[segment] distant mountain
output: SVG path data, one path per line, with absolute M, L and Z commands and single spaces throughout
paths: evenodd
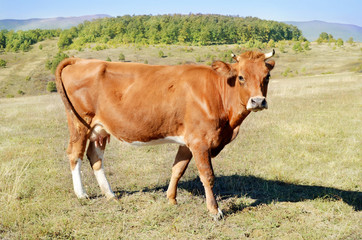
M 299 28 L 302 32 L 304 37 L 306 37 L 309 41 L 313 41 L 317 40 L 321 32 L 325 32 L 329 34 L 332 34 L 335 39 L 341 38 L 346 41 L 351 37 L 356 41 L 362 42 L 362 27 L 355 25 L 348 24 L 332 23 L 320 21 L 313 21 L 302 22 L 290 21 L 286 21 L 285 23 L 293 25 Z
M 91 15 L 76 17 L 66 17 L 50 18 L 46 18 L 42 19 L 38 18 L 23 20 L 8 19 L 0 20 L 0 29 L 15 30 L 15 31 L 19 30 L 42 29 L 65 29 L 70 28 L 79 24 L 87 20 L 89 21 L 100 18 L 111 17 L 111 16 L 103 14 L 97 15 Z

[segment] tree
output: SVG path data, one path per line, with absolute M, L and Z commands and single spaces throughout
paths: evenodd
M 347 42 L 352 45 L 354 42 L 353 37 L 350 37 Z
M 319 36 L 320 39 L 328 41 L 329 39 L 329 37 L 328 33 L 324 32 L 322 32 Z
M 336 44 L 338 47 L 344 46 L 343 45 L 344 43 L 342 39 L 340 38 L 338 38 Z
M 58 45 L 59 49 L 64 49 L 69 46 L 73 43 L 73 40 L 75 32 L 74 28 L 72 28 L 72 31 L 68 30 L 64 30 L 60 35 L 58 42 Z
M 54 37 L 59 36 L 60 32 L 57 30 L 45 30 L 35 29 L 37 30 L 22 31 L 20 30 L 16 32 L 12 30 L 11 31 L 3 30 L 0 31 L 0 49 L 4 49 L 6 51 L 13 51 L 15 52 L 20 50 L 23 51 L 28 51 L 32 45 L 40 41 Z
M 139 16 L 125 16 L 114 18 L 97 19 L 91 22 L 87 21 L 69 30 L 62 30 L 58 45 L 60 49 L 65 49 L 69 47 L 77 49 L 84 47 L 89 43 L 103 44 L 108 42 L 147 44 L 174 44 L 179 43 L 200 45 L 245 43 L 251 40 L 254 43 L 268 43 L 271 39 L 275 42 L 282 40 L 300 39 L 302 35 L 301 31 L 297 27 L 283 23 L 272 21 L 268 21 L 250 17 L 245 18 L 219 15 L 206 15 L 194 14 L 186 15 L 177 14 L 173 15 L 163 15 L 151 16 L 147 15 Z
M 61 52 L 58 52 L 56 56 L 54 56 L 52 60 L 47 60 L 46 64 L 46 68 L 50 70 L 54 74 L 57 67 L 60 62 L 64 59 L 70 57 L 66 54 Z

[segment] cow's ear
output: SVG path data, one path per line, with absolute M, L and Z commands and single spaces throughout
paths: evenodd
M 212 69 L 219 73 L 219 74 L 223 75 L 228 78 L 234 77 L 236 76 L 236 72 L 232 67 L 231 65 L 221 61 L 215 61 L 212 65 Z
M 266 62 L 265 61 L 266 66 L 269 70 L 270 71 L 274 68 L 275 64 L 275 61 L 274 60 L 270 60 Z

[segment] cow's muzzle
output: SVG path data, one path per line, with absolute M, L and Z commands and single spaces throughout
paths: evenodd
M 268 105 L 265 97 L 261 96 L 257 96 L 255 97 L 251 97 L 248 101 L 247 106 L 247 110 L 257 112 L 255 111 L 260 111 L 268 108 Z

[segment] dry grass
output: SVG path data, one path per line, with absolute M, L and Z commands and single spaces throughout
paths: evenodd
M 223 60 L 231 61 L 230 57 L 230 51 L 239 54 L 246 49 L 244 45 L 198 46 L 187 46 L 181 45 L 177 46 L 161 45 L 150 46 L 132 45 L 121 45 L 116 48 L 112 48 L 96 51 L 92 45 L 90 49 L 86 49 L 79 51 L 73 49 L 64 52 L 70 56 L 85 58 L 95 58 L 105 60 L 118 61 L 121 52 L 125 57 L 125 61 L 129 61 L 152 64 L 164 64 L 173 65 L 189 63 L 192 64 L 202 64 L 211 65 L 214 60 Z M 273 76 L 278 78 L 280 77 L 313 76 L 323 74 L 331 74 L 349 72 L 361 72 L 362 64 L 362 43 L 346 44 L 345 46 L 336 48 L 334 45 L 311 43 L 312 50 L 296 54 L 292 51 L 293 42 L 286 42 L 283 52 L 276 48 L 276 55 L 277 67 L 273 72 Z M 56 38 L 35 44 L 29 52 L 10 53 L 0 52 L 0 58 L 6 60 L 7 64 L 6 68 L 0 69 L 0 97 L 15 97 L 25 95 L 38 95 L 47 93 L 46 86 L 47 82 L 55 79 L 47 69 L 46 71 L 45 64 L 47 60 L 52 60 L 58 51 Z M 158 56 L 160 51 L 164 53 L 163 57 Z M 42 50 L 38 49 L 40 44 L 43 46 Z
M 361 209 L 362 191 L 361 157 L 362 82 L 361 74 L 345 73 L 289 78 L 272 78 L 269 89 L 269 110 L 250 115 L 243 124 L 238 138 L 224 149 L 213 162 L 216 175 L 215 193 L 226 216 L 224 221 L 213 222 L 207 213 L 203 191 L 193 160 L 179 185 L 178 206 L 172 206 L 167 203 L 165 191 L 170 177 L 173 160 L 178 146 L 171 145 L 137 148 L 121 144 L 113 138 L 106 152 L 105 166 L 109 181 L 119 197 L 119 202 L 108 202 L 103 198 L 88 163 L 83 165 L 83 177 L 86 189 L 93 199 L 82 201 L 77 200 L 73 191 L 68 161 L 65 152 L 68 135 L 63 107 L 57 94 L 9 99 L 0 99 L 0 238 L 11 239 L 248 239 L 362 239 Z M 276 64 L 285 65 L 281 57 Z
M 46 68 L 45 65 L 46 61 L 56 54 L 57 50 L 56 44 L 58 40 L 49 40 L 35 44 L 29 52 L 20 52 L 16 53 L 10 52 L 4 53 L 0 51 L 0 58 L 7 61 L 6 67 L 0 69 L 0 97 L 11 97 L 24 95 L 37 95 L 46 93 L 46 83 L 54 78 Z M 39 48 L 40 44 L 44 46 L 41 51 Z

